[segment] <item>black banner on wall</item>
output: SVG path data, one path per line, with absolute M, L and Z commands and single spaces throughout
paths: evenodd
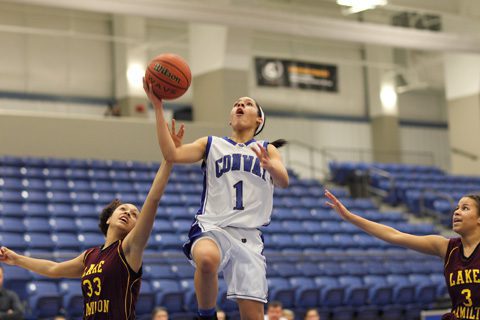
M 333 92 L 337 92 L 337 65 L 316 64 L 298 61 L 269 58 L 255 58 L 257 81 L 257 86 L 281 87 L 285 87 L 316 90 Z

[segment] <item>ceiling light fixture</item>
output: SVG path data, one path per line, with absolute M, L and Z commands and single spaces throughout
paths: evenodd
M 367 10 L 376 8 L 378 6 L 383 6 L 387 4 L 387 0 L 337 0 L 337 4 L 342 6 L 346 6 L 351 7 L 343 11 L 347 14 L 352 14 Z

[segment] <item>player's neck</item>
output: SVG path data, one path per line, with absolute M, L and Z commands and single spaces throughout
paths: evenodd
M 472 251 L 477 247 L 480 242 L 480 231 L 476 232 L 471 234 L 472 235 L 462 236 L 462 242 L 463 246 L 466 251 Z
M 245 143 L 249 141 L 253 138 L 252 134 L 250 130 L 246 130 L 244 131 L 235 131 L 231 133 L 230 139 L 236 142 L 237 143 Z
M 107 234 L 103 248 L 107 248 L 108 247 L 112 244 L 116 242 L 122 238 L 112 232 L 111 233 L 107 233 Z

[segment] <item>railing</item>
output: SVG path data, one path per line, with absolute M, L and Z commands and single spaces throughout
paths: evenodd
M 328 165 L 329 161 L 368 162 L 375 162 L 375 156 L 383 156 L 384 159 L 391 155 L 392 162 L 398 162 L 425 165 L 435 165 L 435 158 L 433 152 L 425 151 L 382 152 L 376 151 L 372 149 L 362 148 L 345 148 L 337 147 L 317 148 L 304 142 L 293 140 L 288 143 L 283 152 L 286 165 L 295 170 L 303 177 L 317 178 L 321 180 L 328 180 L 330 174 Z M 393 159 L 402 159 L 400 161 Z
M 308 173 L 310 178 L 318 178 L 325 181 L 329 176 L 328 162 L 331 160 L 337 160 L 334 155 L 329 152 L 328 150 L 316 148 L 303 142 L 292 140 L 286 145 L 285 154 L 285 162 L 287 166 L 301 172 Z M 299 152 L 294 152 L 296 148 Z
M 465 157 L 471 160 L 476 161 L 478 158 L 479 157 L 475 154 L 458 148 L 452 147 L 451 149 L 452 153 Z
M 368 175 L 369 179 L 371 179 L 373 175 L 382 177 L 388 180 L 389 182 L 389 186 L 387 191 L 379 188 L 374 187 L 370 182 L 367 187 L 369 192 L 369 193 L 385 198 L 392 194 L 395 190 L 395 179 L 393 175 L 386 171 L 381 169 L 371 167 L 368 171 Z
M 454 198 L 450 195 L 448 193 L 439 191 L 434 189 L 426 188 L 421 191 L 419 199 L 419 203 L 420 213 L 423 215 L 429 215 L 435 217 L 436 217 L 436 212 L 432 209 L 428 208 L 425 204 L 425 200 L 427 192 L 428 193 L 433 194 L 438 198 L 443 199 L 449 201 L 451 207 L 454 208 L 456 204 Z

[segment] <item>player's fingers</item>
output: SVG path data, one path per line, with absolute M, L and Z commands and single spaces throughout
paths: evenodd
M 250 149 L 253 150 L 253 151 L 259 159 L 260 157 L 261 159 L 261 155 L 260 152 L 257 148 L 253 147 Z
M 182 123 L 179 130 L 178 134 L 179 138 L 183 138 L 185 131 L 185 125 Z
M 335 207 L 335 205 L 327 201 L 325 201 L 325 204 L 330 207 L 333 208 Z
M 175 127 L 175 123 L 176 123 L 174 118 L 172 118 L 171 123 L 172 133 L 175 134 L 176 132 Z

